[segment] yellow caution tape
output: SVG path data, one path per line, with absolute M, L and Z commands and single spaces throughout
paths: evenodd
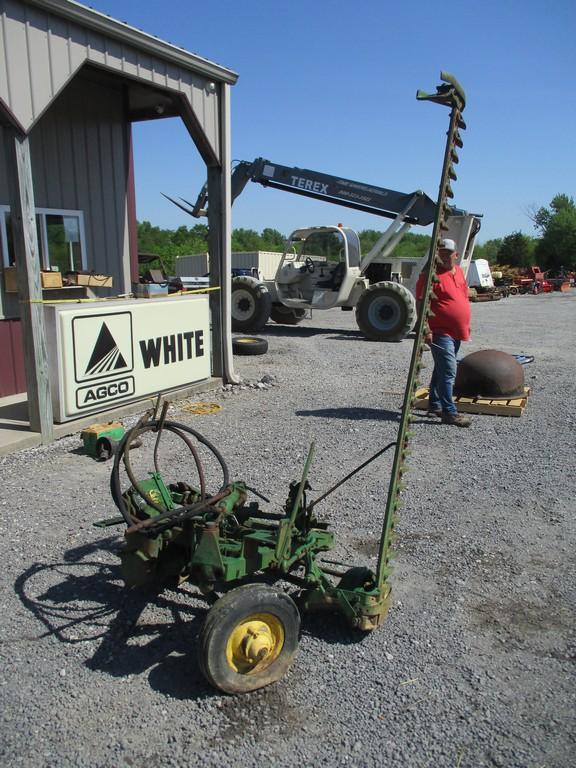
M 133 294 L 124 294 L 119 296 L 96 298 L 85 298 L 52 300 L 42 299 L 37 299 L 21 300 L 20 303 L 33 304 L 57 304 L 72 303 L 76 304 L 107 301 L 124 300 L 132 298 L 137 299 Z M 177 296 L 206 293 L 221 290 L 220 286 L 206 288 L 185 290 L 180 291 L 164 296 L 159 296 L 154 298 L 169 298 Z

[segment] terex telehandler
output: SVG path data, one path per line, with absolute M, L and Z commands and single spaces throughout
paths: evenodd
M 232 328 L 239 332 L 258 331 L 271 319 L 279 323 L 295 325 L 306 315 L 307 310 L 340 308 L 350 311 L 355 309 L 358 326 L 367 338 L 378 341 L 400 341 L 411 331 L 416 321 L 415 287 L 417 279 L 428 257 L 426 253 L 419 259 L 401 259 L 392 257 L 393 250 L 412 225 L 428 226 L 434 219 L 437 205 L 423 192 L 404 193 L 296 167 L 287 167 L 259 158 L 252 162 L 240 161 L 232 171 L 232 202 L 240 195 L 248 181 L 390 218 L 392 222 L 368 253 L 362 257 L 359 238 L 355 231 L 342 225 L 308 227 L 295 230 L 288 239 L 274 281 L 265 281 L 249 276 L 234 277 L 232 281 Z M 472 258 L 475 238 L 480 228 L 480 215 L 450 207 L 445 235 L 455 241 L 460 257 L 460 265 L 466 273 Z M 207 188 L 205 184 L 194 204 L 170 200 L 195 218 L 207 215 Z

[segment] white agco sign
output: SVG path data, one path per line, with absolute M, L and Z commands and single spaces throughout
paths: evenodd
M 55 419 L 60 422 L 109 408 L 120 403 L 203 380 L 211 376 L 208 296 L 184 296 L 164 299 L 106 302 L 81 305 L 46 305 L 46 315 Z

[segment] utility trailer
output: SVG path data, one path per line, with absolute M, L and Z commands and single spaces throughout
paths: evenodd
M 247 269 L 256 270 L 259 278 L 266 281 L 273 282 L 282 256 L 282 252 L 259 251 L 240 251 L 232 253 L 232 266 L 233 270 Z M 176 276 L 181 278 L 206 276 L 210 268 L 210 260 L 208 252 L 177 257 L 175 261 Z

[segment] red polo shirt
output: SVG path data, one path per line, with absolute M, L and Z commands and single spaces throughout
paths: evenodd
M 439 282 L 433 284 L 433 292 L 431 300 L 431 309 L 434 315 L 429 317 L 428 324 L 433 334 L 449 336 L 455 340 L 466 341 L 470 338 L 470 331 L 471 311 L 468 296 L 468 288 L 464 274 L 459 266 L 455 266 L 453 271 L 449 271 L 437 274 Z M 421 273 L 417 282 L 416 293 L 417 300 L 422 300 L 424 293 L 424 273 Z

